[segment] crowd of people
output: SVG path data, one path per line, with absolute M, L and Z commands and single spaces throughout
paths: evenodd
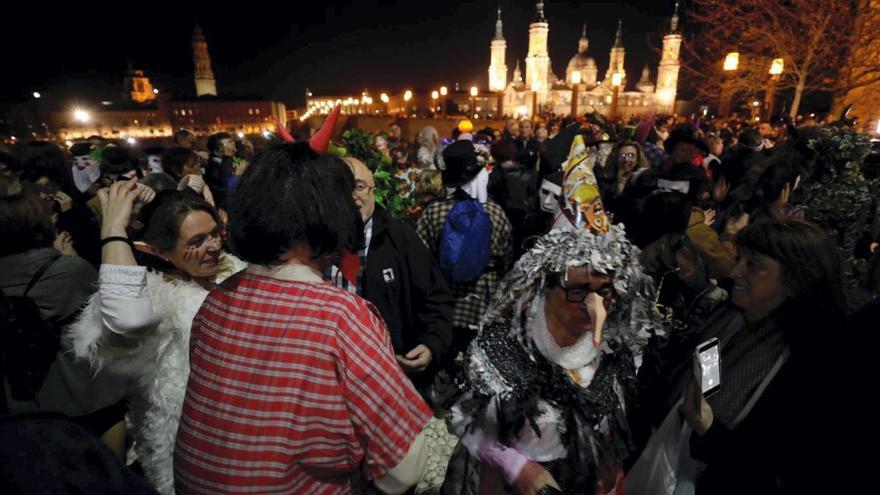
M 837 420 L 865 391 L 855 363 L 867 361 L 880 313 L 880 219 L 876 157 L 845 121 L 823 126 L 646 116 L 623 124 L 592 113 L 580 119 L 507 119 L 502 128 L 475 129 L 465 118 L 448 137 L 429 126 L 407 138 L 397 124 L 368 137 L 368 146 L 332 144 L 338 109 L 309 140 L 297 140 L 284 128 L 262 149 L 224 133 L 211 135 L 202 151 L 191 131 L 177 131 L 172 147 L 137 150 L 95 137 L 65 148 L 43 140 L 0 151 L 0 319 L 2 346 L 0 427 L 0 489 L 6 493 L 345 493 L 546 494 L 801 493 L 850 476 L 836 465 L 850 460 Z M 835 216 L 840 206 L 818 202 L 844 173 L 870 193 L 866 204 Z M 721 388 L 708 393 L 694 349 L 717 338 Z

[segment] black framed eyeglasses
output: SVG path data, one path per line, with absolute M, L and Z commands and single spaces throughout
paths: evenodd
M 560 285 L 559 287 L 565 291 L 566 295 L 566 301 L 574 303 L 582 303 L 590 293 L 596 293 L 604 300 L 609 300 L 613 298 L 615 291 L 611 284 L 607 284 L 595 289 L 591 287 L 574 287 L 570 288 Z

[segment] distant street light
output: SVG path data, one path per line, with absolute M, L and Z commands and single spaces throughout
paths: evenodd
M 446 116 L 447 108 L 446 99 L 448 92 L 448 88 L 445 86 L 441 86 L 440 91 L 440 95 L 443 97 L 441 103 L 441 113 L 443 118 L 447 117 Z
M 384 111 L 385 115 L 388 115 L 388 104 L 390 100 L 388 95 L 384 92 L 380 94 L 380 100 L 383 102 L 384 106 Z
M 91 118 L 90 114 L 88 112 L 81 109 L 75 109 L 74 112 L 74 119 L 78 122 L 84 124 L 89 122 Z
M 470 104 L 470 111 L 476 119 L 476 96 L 478 95 L 479 91 L 475 85 L 470 88 L 471 103 Z
M 448 93 L 448 88 L 445 86 L 441 86 L 440 90 L 440 94 L 445 97 Z
M 611 120 L 617 118 L 619 99 L 619 91 L 622 84 L 622 74 L 620 73 L 616 72 L 612 74 L 611 83 L 613 89 L 611 107 L 609 114 Z
M 772 60 L 770 68 L 768 72 L 770 75 L 765 93 L 764 110 L 764 117 L 767 121 L 771 119 L 773 114 L 776 89 L 776 86 L 784 70 L 784 58 L 776 58 Z
M 155 88 L 153 90 L 154 95 L 155 94 L 159 94 L 159 90 Z
M 413 95 L 412 91 L 410 90 L 406 90 L 404 93 L 404 100 L 405 102 L 409 102 L 412 99 Z
M 39 99 L 41 98 L 41 94 L 40 93 L 35 91 L 34 93 L 33 91 L 33 96 L 35 99 Z
M 723 63 L 723 74 L 721 96 L 719 104 L 719 115 L 726 117 L 729 115 L 732 96 L 732 77 L 730 74 L 738 69 L 739 57 L 739 53 L 734 51 L 727 54 Z

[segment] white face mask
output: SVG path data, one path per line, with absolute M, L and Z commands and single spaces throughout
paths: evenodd
M 75 186 L 82 193 L 86 192 L 89 188 L 101 175 L 99 164 L 87 156 L 74 157 L 74 165 L 71 170 Z
M 159 173 L 163 172 L 162 162 L 161 161 L 161 156 L 152 155 L 147 158 L 148 169 L 150 173 Z
M 556 214 L 560 210 L 559 200 L 562 190 L 561 186 L 546 180 L 543 180 L 541 186 L 539 193 L 540 205 L 541 210 L 547 213 Z

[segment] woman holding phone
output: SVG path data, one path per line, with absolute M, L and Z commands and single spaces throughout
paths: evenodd
M 666 421 L 674 420 L 679 413 L 692 432 L 686 442 L 690 460 L 696 461 L 693 480 L 696 493 L 802 493 L 828 472 L 826 443 L 833 435 L 805 430 L 802 425 L 829 423 L 831 405 L 838 408 L 841 401 L 833 400 L 844 380 L 836 379 L 842 368 L 833 358 L 843 353 L 829 352 L 827 331 L 839 328 L 846 320 L 846 306 L 841 277 L 841 259 L 837 246 L 819 227 L 804 221 L 787 219 L 753 224 L 742 231 L 737 238 L 738 260 L 731 274 L 734 284 L 730 303 L 711 314 L 700 331 L 692 334 L 691 345 L 682 345 L 682 349 L 706 348 L 705 342 L 716 337 L 720 345 L 720 389 L 708 398 L 703 395 L 691 362 L 684 358 L 678 383 L 685 386 L 677 407 L 670 407 Z M 636 465 L 630 473 L 630 487 L 638 493 L 644 466 Z M 678 481 L 689 478 L 679 463 Z M 656 450 L 649 444 L 639 463 Z

